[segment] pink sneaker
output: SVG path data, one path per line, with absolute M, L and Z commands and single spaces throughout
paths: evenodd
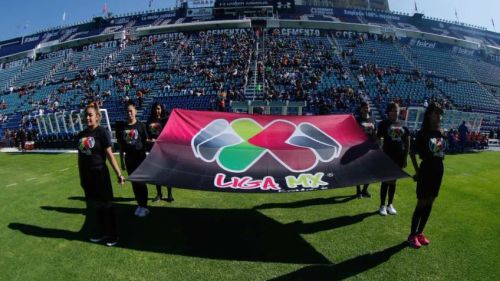
M 417 237 L 417 235 L 410 235 L 408 238 L 407 243 L 408 241 L 409 246 L 413 248 L 418 249 L 422 246 L 421 245 Z
M 418 242 L 422 245 L 429 245 L 430 243 L 430 242 L 425 236 L 423 233 L 421 233 L 417 235 Z

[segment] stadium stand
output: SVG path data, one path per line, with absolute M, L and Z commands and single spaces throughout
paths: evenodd
M 330 8 L 339 16 L 333 18 L 327 10 L 297 5 L 294 10 L 285 10 L 270 16 L 268 20 L 300 19 L 307 28 L 267 28 L 235 14 L 208 15 L 204 17 L 187 17 L 185 9 L 157 11 L 128 16 L 119 16 L 105 19 L 99 28 L 82 25 L 50 33 L 61 43 L 57 48 L 37 49 L 45 33 L 25 37 L 31 44 L 15 44 L 15 38 L 6 48 L 0 48 L 0 98 L 0 128 L 14 130 L 22 125 L 36 132 L 41 132 L 35 117 L 55 112 L 77 112 L 92 100 L 106 109 L 111 124 L 124 118 L 124 103 L 131 99 L 139 103 L 139 118 L 146 121 L 153 102 L 160 102 L 170 111 L 175 108 L 230 111 L 231 101 L 262 101 L 262 106 L 270 106 L 270 114 L 281 114 L 280 105 L 287 102 L 305 102 L 302 114 L 353 113 L 363 99 L 371 104 L 375 118 L 380 120 L 388 102 L 395 101 L 404 107 L 422 106 L 432 101 L 441 103 L 444 108 L 483 114 L 482 132 L 500 128 L 500 56 L 484 46 L 483 49 L 466 40 L 474 30 L 485 45 L 498 46 L 500 36 L 496 33 L 462 25 L 460 32 L 454 24 L 445 25 L 458 43 L 454 44 L 438 37 L 445 34 L 435 28 L 440 23 L 426 19 L 416 23 L 410 16 L 387 12 Z M 73 131 L 60 128 L 38 136 L 38 143 L 47 148 L 72 146 Z M 397 36 L 392 27 L 404 26 L 408 32 L 432 32 L 434 40 Z M 325 21 L 337 24 L 318 28 Z M 378 32 L 371 32 L 374 26 L 379 26 Z M 221 22 L 228 22 L 224 28 L 219 27 Z M 24 58 L 18 57 L 21 52 L 27 52 Z M 366 27 L 365 31 L 358 31 L 360 25 Z M 72 40 L 72 46 L 63 44 Z M 36 56 L 28 54 L 35 49 Z M 82 39 L 80 45 L 73 42 Z

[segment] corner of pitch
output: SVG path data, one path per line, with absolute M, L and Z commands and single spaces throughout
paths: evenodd
M 290 188 L 296 188 L 300 186 L 304 188 L 318 188 L 322 186 L 327 186 L 328 184 L 329 183 L 323 181 L 322 179 L 325 174 L 321 172 L 319 172 L 315 174 L 303 173 L 298 175 L 297 177 L 293 176 L 289 176 L 285 177 L 286 183 L 289 189 Z

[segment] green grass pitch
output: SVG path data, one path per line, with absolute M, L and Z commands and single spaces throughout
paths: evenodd
M 45 155 L 39 154 L 0 154 L 0 280 L 294 280 L 498 280 L 500 273 L 500 151 L 446 156 L 444 180 L 440 195 L 436 201 L 425 232 L 431 240 L 431 244 L 418 250 L 408 248 L 404 243 L 409 231 L 411 216 L 416 202 L 414 182 L 410 179 L 399 180 L 394 204 L 399 215 L 382 217 L 377 214 L 380 184 L 370 184 L 371 199 L 353 199 L 354 188 L 302 193 L 278 194 L 235 194 L 174 189 L 175 202 L 150 203 L 151 216 L 142 219 L 134 217 L 135 203 L 130 183 L 114 187 L 121 243 L 112 248 L 88 242 L 88 224 L 83 214 L 85 207 L 74 154 Z M 154 186 L 149 186 L 149 198 L 155 195 Z

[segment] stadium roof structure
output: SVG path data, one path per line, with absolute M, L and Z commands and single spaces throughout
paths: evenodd
M 202 7 L 195 6 L 189 1 L 179 8 L 155 10 L 96 18 L 73 26 L 59 26 L 29 35 L 0 42 L 0 58 L 3 62 L 12 60 L 27 55 L 33 50 L 81 39 L 97 38 L 108 39 L 105 35 L 120 36 L 119 32 L 126 32 L 130 34 L 149 28 L 160 29 L 167 26 L 171 30 L 175 27 L 187 26 L 195 27 L 197 22 L 205 25 L 210 23 L 217 24 L 223 21 L 247 18 L 266 20 L 268 27 L 296 27 L 285 22 L 289 20 L 297 20 L 311 28 L 337 28 L 348 31 L 352 26 L 338 24 L 356 24 L 370 26 L 372 32 L 394 32 L 404 36 L 404 31 L 410 31 L 425 34 L 431 34 L 461 40 L 474 42 L 485 48 L 489 46 L 500 46 L 500 34 L 462 23 L 432 19 L 424 16 L 420 17 L 411 16 L 404 13 L 376 10 L 298 5 L 293 1 L 241 1 L 244 9 L 236 10 L 230 3 L 224 6 Z M 496 53 L 497 49 L 492 47 L 491 52 Z M 326 23 L 337 23 L 330 26 Z M 425 36 L 419 35 L 423 40 Z

